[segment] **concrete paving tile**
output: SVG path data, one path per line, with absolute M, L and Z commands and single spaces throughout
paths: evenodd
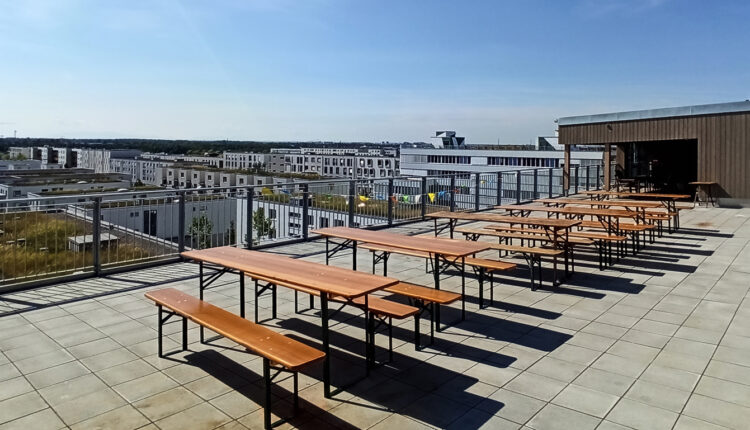
M 691 393 L 688 391 L 683 391 L 663 385 L 645 381 L 637 380 L 624 397 L 650 405 L 680 413 Z
M 570 362 L 547 356 L 541 359 L 527 370 L 527 371 L 552 378 L 563 381 L 569 382 L 576 378 L 586 368 L 585 365 Z
M 501 388 L 492 394 L 485 400 L 478 405 L 478 408 L 484 411 L 504 418 L 517 423 L 525 423 L 541 409 L 546 403 L 543 401 Z
M 606 353 L 619 356 L 625 358 L 641 362 L 650 362 L 657 356 L 660 350 L 656 348 L 651 347 L 629 342 L 622 340 L 618 340 Z
M 750 386 L 734 382 L 703 375 L 695 389 L 695 393 L 705 396 L 737 404 L 746 407 L 750 407 Z
M 66 348 L 72 355 L 78 359 L 81 359 L 100 354 L 109 351 L 122 347 L 118 343 L 109 338 L 105 338 L 94 340 Z
M 0 402 L 0 424 L 9 422 L 47 408 L 47 405 L 39 394 L 33 391 L 23 394 L 1 401 Z
M 404 416 L 396 414 L 392 414 L 369 429 L 374 430 L 386 430 L 395 429 L 418 430 L 428 430 L 433 428 L 425 424 Z
M 596 360 L 590 367 L 635 378 L 639 376 L 648 365 L 650 363 L 634 361 L 630 359 L 618 356 L 613 354 L 605 353 Z
M 601 355 L 600 351 L 595 350 L 570 344 L 564 344 L 554 350 L 547 356 L 570 362 L 588 366 L 592 363 Z
M 572 384 L 567 386 L 564 390 L 553 399 L 552 403 L 601 418 L 603 418 L 616 403 L 620 398 L 617 396 L 587 388 L 579 385 Z
M 39 389 L 81 376 L 90 373 L 89 370 L 77 361 L 73 361 L 61 365 L 49 368 L 26 375 L 27 378 L 36 389 Z
M 623 395 L 629 388 L 635 380 L 635 378 L 609 372 L 593 368 L 587 368 L 573 383 L 573 384 L 610 394 L 618 397 Z
M 723 331 L 717 331 L 683 326 L 678 329 L 674 335 L 675 337 L 707 343 L 718 344 L 723 334 Z
M 76 424 L 71 427 L 72 430 L 102 429 L 113 430 L 125 430 L 138 429 L 149 424 L 148 418 L 146 418 L 134 408 L 130 405 L 126 405 L 102 414 Z
M 60 419 L 51 408 L 47 408 L 23 417 L 0 425 L 0 430 L 22 429 L 45 430 L 54 430 L 66 428 L 65 424 Z
M 33 356 L 14 362 L 15 366 L 22 372 L 25 374 L 29 374 L 68 362 L 73 361 L 74 357 L 64 350 L 59 349 L 46 353 Z
M 23 377 L 19 377 L 3 381 L 0 385 L 0 401 L 2 401 L 19 395 L 27 393 L 34 390 L 31 384 Z
M 112 386 L 116 385 L 156 372 L 157 370 L 143 360 L 134 360 L 129 362 L 106 368 L 106 369 L 96 372 L 96 375 L 109 385 Z
M 691 391 L 700 378 L 700 374 L 674 368 L 661 366 L 657 364 L 651 364 L 641 376 L 640 380 L 652 382 L 685 391 Z
M 694 355 L 700 357 L 711 357 L 714 353 L 716 349 L 716 345 L 677 338 L 673 338 L 664 346 L 663 351 L 672 352 L 690 355 Z
M 679 325 L 650 320 L 642 319 L 635 324 L 633 328 L 638 330 L 668 336 L 673 336 L 680 327 Z
M 201 402 L 200 398 L 183 387 L 177 387 L 146 398 L 133 403 L 133 406 L 142 414 L 152 421 L 156 421 L 163 418 L 191 407 Z
M 444 428 L 468 412 L 470 408 L 464 405 L 433 394 L 429 394 L 416 401 L 399 412 L 402 414 L 435 427 Z
M 528 422 L 528 426 L 535 429 L 564 430 L 575 428 L 583 430 L 588 429 L 595 429 L 601 420 L 591 416 L 576 411 L 551 404 L 548 404 L 536 415 Z
M 105 390 L 107 386 L 93 374 L 88 374 L 65 381 L 54 385 L 39 389 L 39 392 L 50 405 L 54 407 L 58 405 L 79 397 L 92 393 L 92 392 Z
M 706 357 L 702 357 L 666 351 L 663 350 L 653 362 L 656 365 L 684 370 L 695 373 L 702 373 L 704 370 L 710 359 Z
M 607 416 L 606 419 L 632 428 L 648 430 L 652 429 L 656 430 L 661 429 L 671 429 L 676 421 L 678 414 L 667 410 L 651 406 L 635 401 L 622 398 Z
M 165 418 L 155 423 L 161 430 L 181 430 L 187 428 L 215 428 L 230 421 L 230 418 L 214 407 L 207 403 L 202 403 L 191 408 Z
M 124 363 L 137 359 L 137 356 L 125 348 L 120 348 L 109 351 L 99 354 L 81 359 L 81 362 L 89 369 L 94 372 L 99 371 Z
M 120 396 L 110 388 L 89 393 L 72 399 L 54 406 L 53 409 L 67 425 L 72 425 L 125 405 L 127 402 Z
M 565 382 L 528 372 L 524 372 L 507 384 L 504 388 L 545 401 L 549 401 L 561 391 L 566 386 Z
M 167 390 L 173 388 L 178 385 L 175 381 L 160 372 L 150 374 L 111 387 L 131 403 L 150 396 Z
M 744 429 L 750 421 L 750 409 L 739 405 L 708 397 L 697 394 L 693 394 L 688 401 L 683 412 L 685 415 L 715 424 L 734 429 Z
M 8 363 L 6 364 L 0 365 L 0 382 L 20 376 L 22 375 L 18 370 L 13 363 Z
M 680 415 L 674 427 L 674 430 L 725 430 L 728 428 L 714 424 L 684 415 Z

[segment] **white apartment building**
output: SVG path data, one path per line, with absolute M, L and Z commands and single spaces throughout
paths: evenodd
M 261 153 L 237 152 L 223 152 L 223 167 L 226 169 L 230 169 L 245 170 L 257 167 L 265 168 L 270 160 L 270 155 Z
M 538 139 L 537 146 L 523 145 L 510 146 L 504 145 L 485 145 L 445 144 L 441 147 L 426 148 L 422 147 L 402 147 L 400 152 L 401 174 L 405 176 L 431 176 L 436 175 L 497 172 L 498 171 L 543 168 L 558 168 L 564 165 L 564 151 L 556 149 L 556 138 L 544 137 Z M 571 152 L 571 166 L 584 166 L 601 164 L 603 157 L 601 151 L 575 151 Z M 450 135 L 446 138 L 440 135 L 444 142 L 451 142 L 463 138 Z
M 157 168 L 162 167 L 171 166 L 171 162 L 146 159 L 135 159 L 113 158 L 110 161 L 110 172 L 130 175 L 132 182 L 140 181 L 144 184 L 151 185 L 161 185 L 161 177 L 157 177 Z
M 17 159 L 20 157 L 30 160 L 34 159 L 34 153 L 35 147 L 9 147 L 9 157 L 12 159 Z
M 82 148 L 80 151 L 80 158 L 78 167 L 82 168 L 91 169 L 98 173 L 104 173 L 109 172 L 110 166 L 110 160 L 115 158 L 120 159 L 135 158 L 141 154 L 141 150 L 125 149 L 102 149 Z

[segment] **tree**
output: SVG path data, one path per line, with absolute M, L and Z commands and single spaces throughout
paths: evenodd
M 198 249 L 210 248 L 211 242 L 211 237 L 213 225 L 206 215 L 204 214 L 192 219 L 189 230 L 189 234 L 194 248 L 197 244 Z
M 265 216 L 265 210 L 261 207 L 253 213 L 253 228 L 256 233 L 256 238 L 252 242 L 255 246 L 259 243 L 261 238 L 267 237 L 271 238 L 274 237 L 276 233 L 274 225 L 274 220 Z M 251 243 L 249 239 L 246 234 L 245 239 L 246 243 Z

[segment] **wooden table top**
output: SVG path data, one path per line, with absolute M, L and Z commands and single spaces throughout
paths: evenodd
M 397 279 L 311 262 L 270 253 L 248 250 L 227 246 L 183 252 L 182 256 L 188 259 L 216 264 L 234 269 L 245 273 L 251 276 L 256 275 L 265 279 L 295 284 L 331 294 L 348 298 L 353 298 L 367 294 L 398 283 Z
M 556 219 L 544 218 L 522 217 L 489 213 L 478 213 L 440 211 L 426 214 L 427 217 L 436 218 L 443 218 L 459 220 L 468 220 L 515 224 L 543 227 L 555 230 L 566 229 L 579 225 L 581 220 Z
M 717 183 L 718 182 L 710 181 L 695 181 L 693 182 L 689 182 L 689 185 L 716 185 Z
M 358 241 L 378 245 L 395 247 L 454 257 L 465 257 L 490 248 L 489 244 L 469 241 L 457 241 L 439 238 L 419 236 L 410 236 L 386 232 L 343 227 L 330 227 L 315 230 L 312 232 L 325 236 Z
M 534 201 L 539 203 L 560 204 L 569 204 L 591 206 L 609 206 L 633 208 L 662 208 L 663 206 L 660 202 L 631 200 L 612 200 L 594 201 L 586 199 L 560 198 L 545 198 L 534 200 Z
M 592 191 L 582 191 L 583 194 L 590 195 L 596 195 L 615 196 L 635 198 L 649 198 L 673 200 L 678 200 L 691 198 L 691 195 L 681 194 L 655 193 L 644 192 L 638 193 L 614 191 L 594 190 Z
M 563 214 L 574 215 L 585 215 L 615 217 L 620 217 L 631 218 L 637 215 L 634 212 L 625 210 L 611 209 L 586 208 L 580 207 L 553 207 L 530 205 L 503 205 L 501 206 L 496 206 L 495 209 L 527 211 L 532 211 Z

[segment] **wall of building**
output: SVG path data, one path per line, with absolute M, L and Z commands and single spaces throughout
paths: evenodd
M 650 142 L 697 139 L 698 156 L 697 177 L 699 181 L 716 181 L 719 185 L 720 196 L 726 199 L 750 201 L 750 112 L 738 113 L 653 119 L 560 126 L 559 131 L 560 144 L 611 144 L 637 142 Z M 622 151 L 618 151 L 618 163 L 621 162 Z

